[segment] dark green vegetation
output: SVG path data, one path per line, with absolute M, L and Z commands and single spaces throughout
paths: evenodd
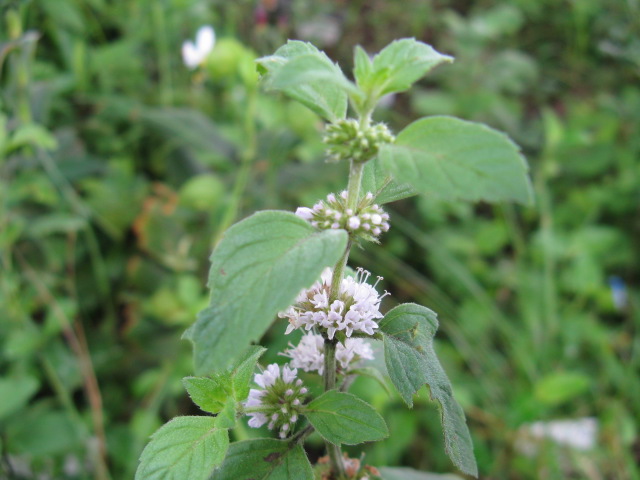
M 180 381 L 193 373 L 191 347 L 179 337 L 209 300 L 204 286 L 212 244 L 230 224 L 260 208 L 294 209 L 344 187 L 322 161 L 317 118 L 302 106 L 257 92 L 253 58 L 270 53 L 288 37 L 312 40 L 347 68 L 356 43 L 373 53 L 395 38 L 414 36 L 457 58 L 378 115 L 396 132 L 421 115 L 450 115 L 486 123 L 509 134 L 524 150 L 532 169 L 536 202 L 532 207 L 475 205 L 412 198 L 391 205 L 392 227 L 380 246 L 354 253 L 355 262 L 384 277 L 394 302 L 417 301 L 439 313 L 440 329 L 435 346 L 469 420 L 481 476 L 498 479 L 639 478 L 640 361 L 639 256 L 640 250 L 640 56 L 640 7 L 634 2 L 524 0 L 460 2 L 291 2 L 289 9 L 261 12 L 249 1 L 207 3 L 201 0 L 0 0 L 0 449 L 0 478 L 31 478 L 34 472 L 47 472 L 56 479 L 132 478 L 141 450 L 157 427 L 176 415 L 198 415 Z M 441 441 L 438 411 L 423 388 L 411 411 L 372 380 L 352 387 L 384 414 L 391 438 L 368 449 L 367 462 L 376 465 L 405 465 L 429 471 L 452 471 Z M 585 454 L 545 442 L 534 457 L 521 454 L 515 442 L 523 423 L 596 416 L 600 426 L 596 450 Z M 180 44 L 206 22 L 215 27 L 218 41 L 207 68 L 192 74 L 182 65 Z M 610 277 L 624 280 L 628 302 L 616 309 L 610 289 Z M 269 337 L 285 346 L 280 321 Z M 237 441 L 259 434 L 247 429 Z

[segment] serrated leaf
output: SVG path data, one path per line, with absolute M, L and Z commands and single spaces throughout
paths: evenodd
M 204 411 L 211 413 L 217 413 L 223 409 L 227 399 L 230 394 L 230 382 L 223 383 L 221 379 L 215 379 L 204 377 L 185 377 L 182 381 L 185 388 L 194 403 Z
M 346 117 L 348 98 L 344 86 L 350 84 L 338 66 L 331 61 L 325 54 L 309 43 L 298 41 L 289 41 L 272 55 L 258 59 L 259 71 L 263 74 L 262 82 L 266 90 L 280 92 L 303 104 L 328 121 L 333 121 Z
M 153 435 L 151 440 L 142 453 L 135 477 L 136 480 L 207 480 L 215 468 L 222 463 L 229 445 L 227 429 L 220 429 L 215 426 L 215 417 L 198 417 L 186 416 L 175 418 L 163 426 Z
M 416 189 L 407 183 L 400 184 L 394 181 L 391 175 L 383 169 L 378 158 L 375 158 L 365 164 L 362 181 L 362 191 L 376 194 L 376 202 L 380 204 L 388 203 L 410 197 L 418 193 Z
M 270 325 L 276 314 L 291 305 L 299 292 L 317 280 L 325 267 L 335 264 L 346 248 L 347 234 L 342 230 L 327 230 L 319 232 L 306 222 L 292 213 L 279 211 L 264 211 L 255 214 L 231 227 L 226 233 L 211 257 L 212 264 L 209 277 L 211 292 L 210 307 L 200 312 L 196 322 L 183 336 L 193 342 L 196 373 L 199 375 L 226 368 L 251 342 L 259 339 Z
M 381 416 L 367 403 L 352 394 L 330 390 L 312 401 L 305 408 L 304 414 L 320 435 L 328 441 L 337 445 L 342 444 L 353 445 L 369 441 L 376 441 L 387 437 L 389 433 L 386 424 Z
M 357 83 L 361 85 L 365 83 L 372 71 L 373 67 L 371 60 L 366 52 L 360 45 L 355 47 L 354 60 L 354 66 L 353 73 Z
M 251 346 L 245 353 L 236 363 L 233 367 L 231 374 L 234 398 L 238 401 L 242 401 L 246 399 L 249 393 L 250 388 L 249 385 L 257 363 L 262 354 L 266 351 L 266 348 L 259 346 Z
M 462 477 L 452 474 L 438 474 L 418 471 L 410 468 L 400 467 L 381 467 L 379 470 L 383 480 L 463 480 Z
M 237 403 L 233 397 L 229 397 L 226 401 L 223 407 L 215 418 L 215 427 L 222 429 L 230 429 L 235 427 L 236 423 Z
M 591 388 L 591 381 L 590 377 L 583 373 L 575 372 L 555 372 L 545 376 L 536 383 L 534 389 L 535 398 L 544 404 L 553 406 L 560 405 L 582 395 Z
M 278 70 L 277 73 L 271 76 L 268 88 L 273 90 L 284 91 L 294 87 L 298 87 L 302 84 L 318 83 L 323 82 L 339 88 L 349 93 L 358 94 L 359 91 L 355 85 L 347 79 L 337 65 L 332 63 L 324 54 L 319 55 L 315 53 L 301 55 L 291 59 Z
M 416 304 L 402 304 L 389 311 L 379 324 L 384 336 L 385 361 L 390 378 L 407 404 L 412 407 L 412 397 L 425 383 L 429 386 L 431 399 L 437 402 L 440 408 L 443 428 L 446 452 L 456 466 L 465 473 L 477 476 L 477 469 L 470 435 L 462 408 L 454 399 L 451 384 L 440 364 L 433 348 L 433 338 L 438 326 L 436 314 L 427 308 Z
M 518 147 L 504 134 L 481 124 L 444 116 L 422 118 L 411 124 L 398 135 L 394 144 L 382 146 L 379 155 L 382 165 L 397 181 L 409 183 L 421 193 L 434 195 L 447 200 L 484 200 L 490 202 L 512 200 L 527 204 L 532 200 L 532 190 L 528 175 L 528 167 Z
M 393 41 L 378 54 L 374 57 L 371 69 L 367 76 L 358 76 L 358 83 L 363 89 L 375 92 L 378 98 L 390 93 L 406 91 L 413 84 L 433 68 L 443 63 L 449 63 L 453 61 L 453 57 L 441 54 L 429 45 L 411 38 L 407 38 Z
M 252 439 L 231 444 L 227 456 L 222 465 L 212 476 L 211 480 L 310 480 L 314 479 L 312 470 L 303 448 L 299 445 L 273 439 Z

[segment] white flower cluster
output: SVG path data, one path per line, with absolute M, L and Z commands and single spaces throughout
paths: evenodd
M 254 428 L 258 428 L 267 423 L 270 430 L 278 429 L 280 438 L 284 438 L 289 435 L 298 419 L 301 410 L 302 400 L 307 392 L 300 379 L 297 379 L 297 370 L 283 365 L 282 372 L 277 364 L 270 364 L 263 373 L 254 375 L 254 382 L 262 389 L 251 389 L 247 400 L 244 405 L 248 415 L 252 417 L 247 424 Z
M 279 318 L 288 318 L 289 324 L 285 333 L 287 334 L 296 329 L 303 327 L 307 330 L 315 329 L 326 333 L 329 339 L 333 339 L 337 331 L 342 331 L 348 338 L 355 332 L 373 335 L 378 327 L 376 320 L 383 317 L 379 310 L 381 300 L 389 293 L 380 296 L 374 288 L 383 277 L 378 277 L 378 282 L 373 285 L 366 283 L 371 273 L 359 268 L 355 277 L 348 276 L 343 279 L 336 299 L 329 303 L 329 299 L 332 276 L 332 270 L 328 268 L 322 272 L 321 280 L 313 285 L 309 289 L 301 291 L 296 300 L 296 304 L 279 313 Z
M 321 375 L 324 373 L 324 338 L 320 335 L 311 333 L 307 333 L 301 339 L 298 345 L 294 347 L 290 342 L 289 346 L 292 347 L 281 354 L 292 359 L 290 363 L 294 368 L 300 368 L 306 372 L 316 372 Z M 338 342 L 336 348 L 336 359 L 340 369 L 344 372 L 348 372 L 351 366 L 359 361 L 364 359 L 373 360 L 373 352 L 369 343 L 360 338 L 347 338 L 344 343 Z
M 299 207 L 296 211 L 296 215 L 310 222 L 312 226 L 321 229 L 344 229 L 353 234 L 375 241 L 380 234 L 389 230 L 389 215 L 377 204 L 373 203 L 375 197 L 370 191 L 363 197 L 356 209 L 346 208 L 347 191 L 343 191 L 338 195 L 332 193 L 327 196 L 326 201 L 318 201 L 313 208 Z

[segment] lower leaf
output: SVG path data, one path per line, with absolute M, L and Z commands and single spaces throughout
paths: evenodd
M 353 445 L 369 441 L 376 441 L 387 437 L 389 433 L 383 418 L 367 403 L 352 394 L 330 390 L 309 403 L 306 407 L 304 414 L 320 435 L 328 441 L 337 445 L 342 444 Z
M 402 467 L 384 467 L 379 469 L 381 476 L 383 480 L 463 480 L 462 477 L 452 474 L 440 474 L 424 472 Z
M 454 398 L 450 381 L 440 364 L 433 348 L 433 340 L 438 324 L 435 313 L 427 308 L 416 304 L 402 304 L 389 311 L 380 324 L 380 329 L 384 334 L 384 342 L 385 360 L 390 378 L 407 404 L 412 407 L 412 396 L 425 384 L 429 385 L 431 398 L 440 405 L 446 452 L 456 466 L 465 473 L 477 476 L 477 467 L 474 455 L 472 442 L 463 411 Z
M 184 416 L 175 418 L 160 428 L 152 437 L 151 441 L 145 448 L 140 458 L 140 462 L 134 480 L 207 480 L 215 468 L 222 463 L 229 445 L 228 433 L 226 429 L 217 428 L 215 417 L 193 416 Z
M 273 439 L 252 439 L 231 444 L 227 456 L 222 465 L 210 479 L 212 480 L 313 480 L 313 473 L 305 452 L 301 446 Z

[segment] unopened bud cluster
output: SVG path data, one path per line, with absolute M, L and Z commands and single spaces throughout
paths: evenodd
M 317 202 L 313 208 L 299 207 L 296 211 L 296 215 L 310 222 L 312 226 L 321 229 L 345 229 L 354 236 L 359 236 L 367 240 L 376 241 L 380 234 L 389 230 L 389 216 L 379 205 L 374 203 L 374 195 L 370 192 L 363 197 L 355 209 L 347 208 L 347 192 L 344 191 L 338 195 L 332 193 L 327 196 L 326 200 Z
M 344 119 L 327 125 L 326 132 L 323 138 L 323 142 L 327 145 L 327 153 L 329 161 L 352 160 L 356 162 L 366 162 L 375 156 L 382 145 L 391 143 L 396 139 L 384 123 L 378 123 L 367 126 L 362 126 L 356 119 Z
M 248 415 L 252 417 L 247 424 L 252 427 L 258 428 L 267 423 L 269 430 L 279 430 L 279 438 L 286 438 L 292 431 L 298 419 L 302 409 L 302 402 L 307 392 L 300 379 L 297 379 L 297 370 L 291 368 L 286 365 L 282 367 L 282 372 L 277 364 L 270 364 L 262 374 L 256 374 L 253 381 L 263 389 L 251 389 L 245 407 Z

